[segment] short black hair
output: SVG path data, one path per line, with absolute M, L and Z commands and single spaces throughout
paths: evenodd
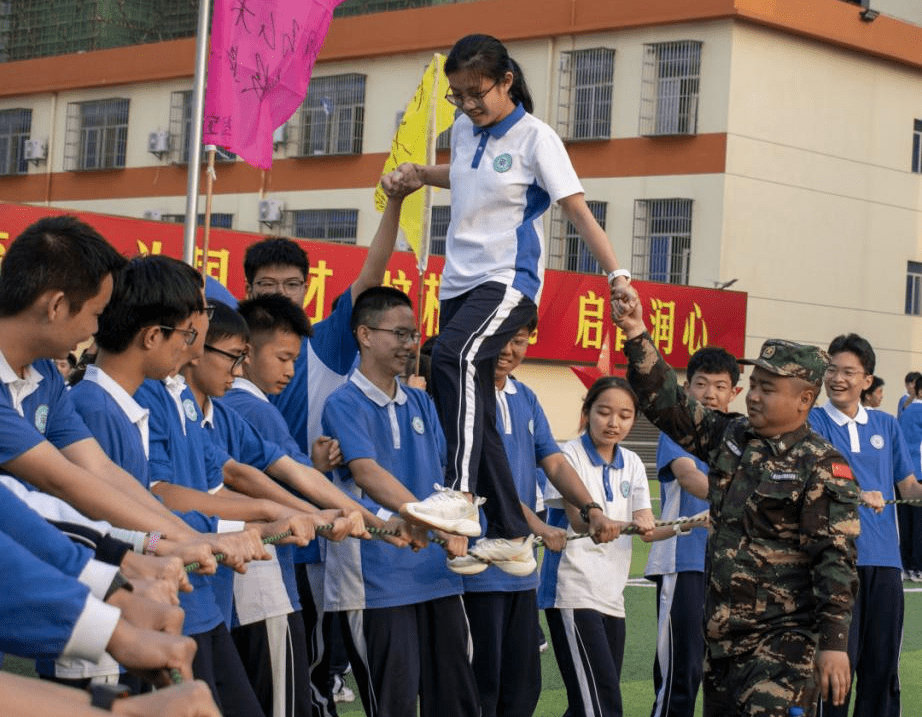
M 133 258 L 115 273 L 112 297 L 99 319 L 95 342 L 100 348 L 117 354 L 125 351 L 140 330 L 151 326 L 163 326 L 174 327 L 194 313 L 205 309 L 202 293 L 202 277 L 198 271 L 182 261 L 161 255 L 147 255 Z M 172 332 L 164 330 L 166 337 Z
M 922 374 L 922 373 L 915 371 L 911 371 L 907 373 L 904 379 L 904 383 L 908 383 L 912 382 L 914 383 Z
M 639 410 L 639 399 L 630 384 L 625 378 L 616 376 L 602 376 L 594 382 L 588 391 L 582 405 L 581 412 L 583 416 L 588 416 L 593 405 L 602 393 L 609 389 L 618 389 L 623 391 L 629 396 L 633 403 L 635 412 Z
M 305 279 L 307 278 L 309 267 L 307 254 L 301 246 L 290 239 L 279 237 L 267 238 L 248 247 L 245 253 L 244 262 L 244 272 L 247 283 L 252 284 L 257 271 L 263 267 L 276 265 L 285 266 L 294 266 L 300 271 Z
M 0 273 L 0 316 L 14 316 L 26 310 L 44 293 L 50 290 L 64 292 L 71 312 L 79 312 L 85 302 L 97 294 L 105 277 L 125 265 L 126 259 L 92 227 L 72 216 L 64 215 L 44 218 L 27 227 L 10 245 L 4 256 Z
M 686 371 L 687 380 L 690 384 L 696 372 L 711 375 L 726 373 L 730 376 L 733 387 L 738 384 L 740 374 L 740 369 L 736 358 L 722 347 L 710 346 L 705 346 L 694 353 L 689 360 Z
M 873 374 L 876 366 L 876 358 L 875 353 L 870 343 L 862 337 L 854 333 L 840 335 L 834 338 L 830 344 L 827 353 L 831 356 L 845 352 L 849 352 L 857 356 L 864 370 L 868 374 Z
M 363 291 L 356 299 L 353 308 L 351 318 L 351 328 L 354 335 L 359 325 L 374 326 L 382 313 L 398 306 L 408 306 L 412 311 L 412 303 L 410 299 L 404 292 L 392 287 L 376 286 Z
M 213 310 L 206 336 L 206 344 L 212 344 L 226 338 L 240 337 L 245 341 L 249 340 L 250 332 L 246 321 L 240 313 L 221 301 L 210 299 L 209 304 Z
M 303 311 L 293 302 L 284 295 L 272 294 L 251 298 L 241 302 L 238 306 L 238 311 L 245 320 L 251 335 L 264 332 L 270 332 L 278 330 L 292 333 L 300 337 L 310 337 L 313 333 L 311 325 Z
M 522 326 L 522 328 L 526 328 L 531 335 L 537 328 L 538 324 L 538 314 L 537 307 L 532 305 L 528 309 L 528 318 L 527 323 Z
M 877 375 L 872 377 L 872 381 L 869 387 L 861 392 L 860 400 L 863 402 L 867 400 L 868 396 L 873 393 L 879 388 L 885 385 L 885 381 Z M 918 388 L 916 388 L 917 392 Z

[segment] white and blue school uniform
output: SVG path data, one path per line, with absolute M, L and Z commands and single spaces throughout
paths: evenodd
M 329 694 L 329 659 L 325 647 L 323 633 L 323 564 L 320 560 L 320 540 L 314 540 L 306 546 L 294 549 L 295 579 L 305 634 L 305 639 L 310 667 L 310 695 L 316 715 L 330 715 L 332 711 L 329 706 L 332 698 Z M 227 406 L 237 412 L 256 432 L 261 438 L 279 446 L 285 455 L 306 466 L 312 466 L 310 458 L 300 447 L 292 436 L 290 427 L 280 411 L 256 385 L 244 378 L 236 378 L 231 389 L 221 398 L 214 401 L 215 405 Z
M 180 374 L 163 382 L 149 379 L 140 386 L 133 398 L 142 406 L 149 409 L 149 461 L 151 486 L 163 481 L 204 492 L 215 493 L 223 488 L 223 466 L 230 458 L 227 452 L 216 446 L 201 425 L 201 411 Z M 224 715 L 264 715 L 263 710 L 249 682 L 245 668 L 231 638 L 228 627 L 233 618 L 233 572 L 225 566 L 219 566 L 218 571 L 210 580 L 220 612 L 219 624 L 206 632 L 192 635 L 199 646 L 192 671 L 198 676 L 197 668 L 204 675 Z M 243 530 L 244 521 L 221 521 L 218 532 Z
M 561 140 L 551 128 L 518 105 L 511 114 L 491 127 L 476 127 L 464 113 L 456 118 L 452 131 L 450 178 L 452 193 L 452 215 L 446 238 L 446 259 L 441 281 L 440 333 L 432 355 L 432 382 L 448 446 L 447 486 L 486 497 L 487 537 L 515 538 L 529 534 L 518 504 L 513 477 L 494 422 L 495 402 L 493 371 L 498 354 L 515 333 L 526 324 L 538 301 L 544 272 L 544 255 L 541 217 L 551 203 L 583 191 Z
M 537 602 L 538 573 L 522 577 L 512 576 L 493 565 L 482 573 L 464 577 L 465 602 L 474 646 L 473 667 L 479 690 L 482 717 L 532 717 L 540 696 L 541 680 Z M 497 423 L 515 480 L 521 502 L 534 512 L 537 508 L 539 462 L 560 452 L 544 412 L 532 389 L 508 377 L 502 389 L 497 389 Z M 485 527 L 486 520 L 481 510 L 481 525 Z
M 461 577 L 448 569 L 444 550 L 432 544 L 417 553 L 379 541 L 346 541 L 328 544 L 326 557 L 325 604 L 327 611 L 340 611 L 348 625 L 347 646 L 367 714 L 411 714 L 421 693 L 421 715 L 472 715 L 477 713 L 476 686 L 467 653 L 470 637 L 460 597 L 463 589 Z M 333 471 L 336 483 L 384 519 L 392 514 L 362 493 L 348 469 L 350 461 L 371 459 L 417 496 L 428 494 L 442 475 L 445 455 L 444 438 L 431 400 L 425 392 L 396 383 L 395 396 L 389 397 L 356 369 L 347 383 L 329 396 L 323 411 L 322 429 L 340 441 L 344 466 Z
M 674 716 L 692 717 L 703 674 L 704 638 L 702 628 L 704 617 L 705 583 L 704 579 L 707 530 L 694 530 L 672 538 L 652 543 L 644 575 L 657 584 L 658 639 L 654 665 L 654 689 L 657 697 L 651 717 Z M 664 433 L 660 435 L 656 456 L 657 476 L 660 482 L 661 520 L 670 521 L 682 516 L 689 517 L 708 510 L 709 503 L 692 495 L 681 487 L 671 468 L 672 462 L 683 457 L 691 459 L 698 470 L 707 475 L 709 471 L 707 464 L 684 450 Z
M 922 507 L 902 504 L 897 506 L 897 515 L 899 531 L 901 561 L 905 572 L 922 572 Z M 913 474 L 918 477 L 922 475 L 922 400 L 916 399 L 911 402 L 899 417 L 898 422 L 903 433 L 909 455 L 913 465 Z
M 854 608 L 848 643 L 848 652 L 852 667 L 857 672 L 854 714 L 890 717 L 900 714 L 899 660 L 904 610 L 898 530 L 895 505 L 887 505 L 879 515 L 865 505 L 858 505 L 861 530 L 856 541 L 859 589 Z M 810 409 L 809 422 L 814 431 L 828 440 L 845 456 L 862 491 L 880 491 L 886 501 L 895 498 L 895 485 L 914 473 L 902 433 L 895 418 L 883 411 L 869 411 L 859 405 L 855 417 L 851 419 L 829 402 L 822 407 Z M 825 707 L 829 714 L 836 714 L 836 708 Z
M 563 553 L 545 553 L 538 596 L 539 607 L 545 609 L 556 658 L 567 690 L 569 709 L 574 716 L 612 717 L 621 715 L 620 674 L 624 651 L 625 619 L 623 591 L 629 575 L 632 544 L 630 535 L 624 535 L 608 543 L 596 545 L 588 538 L 569 541 Z M 585 484 L 593 501 L 599 504 L 608 518 L 629 523 L 635 511 L 652 507 L 644 465 L 636 454 L 618 445 L 611 463 L 605 462 L 586 433 L 564 445 L 563 452 Z M 548 486 L 549 523 L 566 529 L 573 536 L 559 493 Z

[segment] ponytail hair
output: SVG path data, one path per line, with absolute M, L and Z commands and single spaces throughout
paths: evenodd
M 497 39 L 489 35 L 473 34 L 462 38 L 456 42 L 445 62 L 445 71 L 446 75 L 462 71 L 468 71 L 496 81 L 502 80 L 507 72 L 513 73 L 513 80 L 509 93 L 512 100 L 516 103 L 521 103 L 528 114 L 533 112 L 534 104 L 522 71 L 517 62 L 510 57 L 504 45 Z

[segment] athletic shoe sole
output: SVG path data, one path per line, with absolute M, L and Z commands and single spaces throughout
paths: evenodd
M 400 514 L 404 519 L 424 526 L 467 537 L 480 537 L 482 530 L 479 522 L 467 518 L 455 519 L 450 519 L 433 516 L 417 510 L 417 505 L 411 503 L 401 507 Z

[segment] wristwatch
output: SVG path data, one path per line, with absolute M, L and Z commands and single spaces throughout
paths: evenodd
M 608 273 L 607 277 L 608 279 L 608 283 L 612 284 L 616 278 L 621 277 L 625 277 L 627 282 L 630 283 L 632 277 L 629 271 L 625 269 L 617 269 Z
M 106 683 L 91 683 L 89 689 L 91 700 L 91 706 L 108 711 L 112 711 L 112 706 L 115 700 L 127 697 L 131 695 L 131 689 L 125 685 Z
M 593 509 L 603 510 L 599 504 L 595 502 L 591 502 L 586 504 L 580 509 L 579 513 L 580 517 L 585 523 L 589 524 L 589 511 Z
M 134 587 L 122 573 L 119 569 L 115 574 L 105 594 L 104 600 L 108 600 L 117 590 L 124 589 L 130 592 L 134 591 Z

